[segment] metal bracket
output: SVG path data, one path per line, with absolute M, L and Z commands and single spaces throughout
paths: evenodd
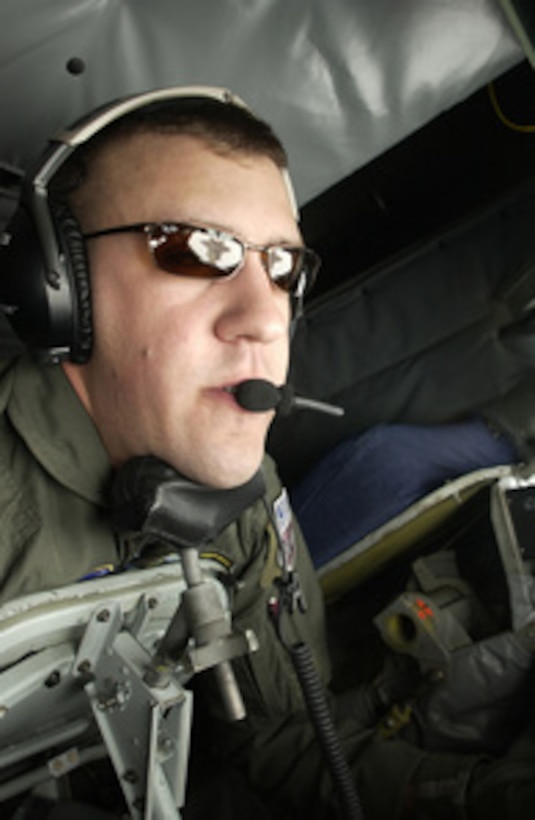
M 150 655 L 129 631 L 121 630 L 122 618 L 119 604 L 112 603 L 98 609 L 91 618 L 81 641 L 75 663 L 75 675 L 85 681 L 85 688 L 95 719 L 107 748 L 132 816 L 146 820 L 174 820 L 180 818 L 179 807 L 184 806 L 192 709 L 192 695 L 184 689 L 179 681 L 170 677 L 165 687 L 151 688 L 144 680 L 145 671 L 150 662 Z

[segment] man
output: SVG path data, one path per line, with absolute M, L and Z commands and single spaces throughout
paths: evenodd
M 285 153 L 270 129 L 231 98 L 199 90 L 193 94 L 177 90 L 157 99 L 150 95 L 87 136 L 65 141 L 73 150 L 48 182 L 49 207 L 81 290 L 73 299 L 74 339 L 49 342 L 50 358 L 64 357 L 60 365 L 38 365 L 26 354 L 6 368 L 0 387 L 1 416 L 0 443 L 4 471 L 0 486 L 2 516 L 0 572 L 3 599 L 76 581 L 105 566 L 119 570 L 131 560 L 130 546 L 109 525 L 110 489 L 115 474 L 135 456 L 154 455 L 195 483 L 225 490 L 248 482 L 264 463 L 267 492 L 222 533 L 211 550 L 234 577 L 234 619 L 237 627 L 255 629 L 261 650 L 235 664 L 248 718 L 232 726 L 219 721 L 213 699 L 214 754 L 240 768 L 271 810 L 280 817 L 335 818 L 338 804 L 287 650 L 286 643 L 311 645 L 323 681 L 328 683 L 329 669 L 320 592 L 299 532 L 292 533 L 284 498 L 272 465 L 264 457 L 264 441 L 274 411 L 251 413 L 238 405 L 235 390 L 244 381 L 260 378 L 280 386 L 286 377 L 292 312 L 316 269 L 314 254 L 304 251 L 287 179 Z M 369 699 L 351 695 L 337 702 L 336 715 L 367 818 L 438 816 L 461 817 L 471 774 L 478 757 L 430 756 L 406 744 L 381 740 L 374 732 L 375 715 Z M 23 329 L 26 293 L 34 286 L 12 262 L 27 251 L 28 237 L 15 221 L 2 264 L 3 303 L 11 303 L 15 325 Z M 289 576 L 297 604 L 279 636 L 271 617 Z M 38 184 L 34 201 L 27 206 L 33 216 L 42 211 Z M 47 348 L 47 324 L 34 347 Z M 44 228 L 41 245 L 53 241 Z M 27 337 L 38 334 L 28 321 Z M 276 512 L 285 522 L 277 531 Z
M 248 413 L 239 406 L 230 389 L 245 380 L 256 376 L 281 384 L 287 370 L 291 290 L 299 282 L 271 281 L 264 246 L 294 247 L 296 265 L 301 264 L 302 244 L 282 166 L 285 154 L 264 126 L 254 131 L 255 120 L 238 106 L 213 101 L 222 111 L 208 113 L 206 125 L 186 112 L 186 124 L 172 125 L 173 114 L 160 109 L 160 125 L 120 123 L 118 128 L 137 132 L 112 137 L 105 131 L 81 149 L 52 181 L 52 199 L 63 198 L 62 186 L 70 188 L 85 154 L 95 153 L 84 183 L 69 194 L 70 206 L 85 237 L 91 281 L 93 351 L 87 363 L 62 362 L 61 369 L 86 412 L 93 421 L 109 461 L 115 470 L 134 455 L 158 455 L 190 478 L 218 488 L 242 484 L 260 467 L 266 432 L 274 413 Z M 221 230 L 236 235 L 243 243 L 254 242 L 258 249 L 246 249 L 240 270 L 228 278 L 207 265 L 208 274 L 178 276 L 161 269 L 152 245 L 163 244 L 166 237 L 142 231 L 106 231 L 134 223 L 148 226 L 163 223 L 206 226 L 212 232 L 195 240 L 216 245 L 224 241 Z M 51 556 L 28 576 L 23 565 L 30 548 L 27 543 L 14 562 L 3 565 L 2 597 L 77 579 L 96 562 L 92 543 L 88 547 L 88 565 L 79 567 L 80 555 L 67 557 L 67 566 L 50 565 Z M 33 428 L 33 412 L 40 416 L 43 404 L 36 402 L 8 413 L 16 427 Z M 51 439 L 62 468 L 70 458 L 54 432 Z M 83 496 L 82 475 L 94 472 L 94 462 L 76 467 L 78 492 Z M 109 475 L 109 462 L 94 489 L 100 494 Z M 17 364 L 15 371 L 34 377 L 30 364 Z M 61 374 L 49 371 L 41 375 L 63 384 Z M 233 115 L 242 118 L 241 126 L 225 123 Z M 5 380 L 6 402 L 12 381 L 13 374 Z M 183 230 L 169 239 L 189 240 Z M 241 253 L 235 241 L 229 253 Z M 41 524 L 34 537 L 43 537 Z M 22 273 L 20 288 L 27 288 Z M 57 467 L 46 465 L 54 475 Z

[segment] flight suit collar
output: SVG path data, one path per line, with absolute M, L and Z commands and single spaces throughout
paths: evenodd
M 106 506 L 108 490 L 112 476 L 112 468 L 97 430 L 60 366 L 56 365 L 38 365 L 28 356 L 23 356 L 15 363 L 12 374 L 12 385 L 6 407 L 7 415 L 35 458 L 47 472 L 63 485 L 77 493 L 92 503 Z

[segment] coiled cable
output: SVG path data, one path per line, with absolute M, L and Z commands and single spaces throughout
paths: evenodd
M 308 645 L 302 642 L 298 642 L 287 647 L 297 675 L 310 716 L 326 760 L 341 806 L 343 817 L 347 820 L 364 820 L 363 810 L 354 785 L 353 777 L 350 770 L 332 719 L 322 683 L 317 672 L 312 654 Z

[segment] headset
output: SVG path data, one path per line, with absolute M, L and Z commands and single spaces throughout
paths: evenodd
M 13 328 L 22 341 L 44 360 L 55 363 L 67 359 L 80 364 L 89 360 L 93 342 L 90 280 L 84 239 L 75 218 L 67 207 L 54 201 L 49 192 L 51 180 L 72 154 L 106 127 L 133 112 L 173 100 L 201 98 L 214 100 L 250 111 L 244 101 L 227 89 L 210 86 L 178 86 L 146 92 L 117 100 L 96 110 L 51 140 L 35 171 L 29 173 L 23 185 L 18 208 L 0 237 L 0 304 Z M 283 172 L 293 209 L 297 213 L 292 185 L 288 173 Z

